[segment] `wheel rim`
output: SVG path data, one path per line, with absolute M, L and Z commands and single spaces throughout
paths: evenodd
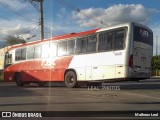
M 74 82 L 75 81 L 73 76 L 71 75 L 70 74 L 67 78 L 67 82 L 70 84 L 73 84 Z
M 65 85 L 70 88 L 74 88 L 77 87 L 78 83 L 77 82 L 77 78 L 75 72 L 71 71 L 70 71 L 66 73 L 65 78 Z

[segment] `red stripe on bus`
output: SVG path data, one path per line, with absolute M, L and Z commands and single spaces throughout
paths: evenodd
M 41 60 L 35 60 L 20 62 L 16 64 L 14 64 L 5 69 L 5 77 L 4 75 L 5 81 L 9 81 L 12 77 L 12 81 L 14 78 L 14 73 L 16 72 L 20 72 L 21 76 L 23 81 L 63 81 L 64 79 L 64 74 L 66 69 L 67 69 L 73 58 L 73 56 L 65 56 L 61 57 L 57 57 L 56 60 L 47 61 L 47 59 Z

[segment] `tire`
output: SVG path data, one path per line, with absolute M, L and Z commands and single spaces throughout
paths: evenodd
M 75 72 L 71 71 L 70 71 L 66 73 L 65 78 L 65 85 L 69 88 L 74 88 L 78 87 L 77 77 Z
M 24 85 L 21 78 L 21 74 L 20 73 L 16 73 L 15 76 L 16 85 L 19 86 L 23 86 Z

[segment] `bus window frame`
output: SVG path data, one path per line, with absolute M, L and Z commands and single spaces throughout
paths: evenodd
M 43 50 L 45 48 L 42 48 L 46 45 L 47 46 L 48 44 L 48 49 L 50 47 L 50 43 L 48 42 L 46 43 L 41 44 L 41 54 L 40 58 L 43 59 L 49 58 L 49 54 L 48 50 Z M 46 52 L 46 54 L 45 52 L 46 56 L 44 56 L 44 51 Z
M 56 41 L 52 42 L 50 42 L 49 45 L 49 58 L 53 58 L 58 56 L 58 42 Z M 52 51 L 50 50 L 54 50 L 50 47 L 53 46 L 50 44 L 55 44 L 55 48 L 56 52 L 53 54 L 55 55 L 51 55 Z M 42 51 L 42 50 L 41 49 L 41 51 Z
M 27 47 L 22 47 L 22 48 L 15 49 L 15 58 L 14 59 L 15 59 L 15 61 L 23 61 L 23 60 L 27 60 Z M 17 56 L 16 56 L 17 54 L 16 53 L 17 51 L 20 50 L 20 58 L 19 59 L 16 58 Z M 25 51 L 25 58 L 23 58 L 23 56 L 22 56 L 22 52 L 24 52 Z M 23 51 L 23 50 L 25 50 Z M 23 59 L 22 58 L 23 58 Z
M 30 60 L 34 59 L 35 49 L 35 45 L 31 46 L 27 46 L 26 55 L 26 60 Z M 28 58 L 28 51 L 29 49 L 27 48 L 33 48 L 32 54 L 32 58 Z
M 128 29 L 127 27 L 123 27 L 124 33 L 123 43 L 123 47 L 118 49 L 115 49 L 115 44 L 112 45 L 114 45 L 113 48 L 114 51 L 120 50 L 124 50 L 126 46 L 126 42 Z M 123 30 L 121 29 L 117 29 L 119 30 L 115 31 L 115 41 L 116 39 L 116 32 Z
M 33 59 L 41 59 L 42 49 L 42 44 L 36 44 L 38 45 L 34 45 L 34 52 Z M 37 53 L 39 53 L 35 50 L 39 47 L 40 49 L 40 54 L 37 58 Z M 36 58 L 35 56 L 36 54 Z
M 86 53 L 87 47 L 87 46 L 88 34 L 87 36 L 85 35 L 83 36 L 77 37 L 76 40 L 75 47 L 76 45 L 75 52 L 76 55 L 82 54 L 86 54 L 87 52 Z M 85 40 L 86 43 L 85 48 L 85 52 L 79 52 L 81 53 L 77 52 L 77 43 L 78 39 L 82 39 L 80 38 L 87 38 L 87 40 Z
M 61 40 L 57 42 L 57 55 L 58 57 L 65 56 L 66 56 L 67 48 L 67 41 L 65 40 Z M 59 54 L 59 44 L 63 42 L 65 42 L 65 53 L 63 54 Z
M 96 53 L 97 51 L 98 39 L 97 33 L 93 33 L 95 34 L 91 34 L 86 37 L 88 37 L 87 41 L 86 50 L 86 54 Z M 96 40 L 95 51 L 89 51 L 91 52 L 87 51 L 88 47 L 89 36 L 90 37 L 92 37 L 90 36 L 95 36 L 96 38 Z
M 71 39 L 66 39 L 67 43 L 66 47 L 67 45 L 66 50 L 66 56 L 75 55 L 75 51 L 76 43 L 76 39 L 74 38 L 69 38 Z M 73 52 L 73 53 L 68 54 L 68 48 L 67 50 L 68 46 L 68 41 L 74 41 Z
M 98 39 L 97 48 L 97 52 L 107 52 L 120 50 L 124 50 L 126 47 L 126 43 L 127 37 L 128 27 L 127 26 L 123 26 L 125 27 L 116 28 L 103 31 L 96 33 L 98 34 L 97 38 L 98 36 L 97 41 Z M 122 49 L 115 49 L 114 47 L 114 43 L 116 38 L 114 38 L 112 45 L 112 49 L 110 50 L 99 50 L 99 39 L 100 41 L 99 36 L 101 32 L 102 34 L 107 32 L 110 33 L 110 32 L 114 33 L 114 37 L 117 37 L 115 35 L 116 31 L 119 31 L 123 29 L 124 31 L 124 37 L 123 44 L 124 42 L 123 47 Z

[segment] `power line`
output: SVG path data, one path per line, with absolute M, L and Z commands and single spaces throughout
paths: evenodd
M 41 40 L 45 39 L 44 38 L 44 24 L 43 11 L 43 0 L 31 0 L 33 1 L 40 2 L 40 17 L 41 15 L 40 19 L 41 31 Z
M 108 26 L 104 24 L 102 20 L 100 21 L 98 21 L 92 18 L 88 15 L 82 12 L 81 9 L 76 7 L 70 3 L 65 1 L 66 0 L 54 0 L 61 4 L 79 13 L 83 15 L 87 18 L 99 24 L 103 24 L 101 25 Z
M 30 30 L 25 33 L 26 35 L 26 33 L 30 33 L 31 31 L 36 30 L 37 27 L 41 25 L 38 25 L 36 26 Z
M 9 7 L 4 1 L 2 1 L 4 2 L 0 1 L 0 5 L 1 5 L 15 14 L 21 17 L 22 17 L 27 20 L 32 22 L 36 23 L 38 22 L 34 21 L 31 19 L 27 17 L 22 14 L 17 12 L 14 8 Z
M 39 8 L 37 6 L 32 0 L 27 0 L 31 3 L 29 4 L 33 4 L 32 5 L 36 10 L 40 12 Z

